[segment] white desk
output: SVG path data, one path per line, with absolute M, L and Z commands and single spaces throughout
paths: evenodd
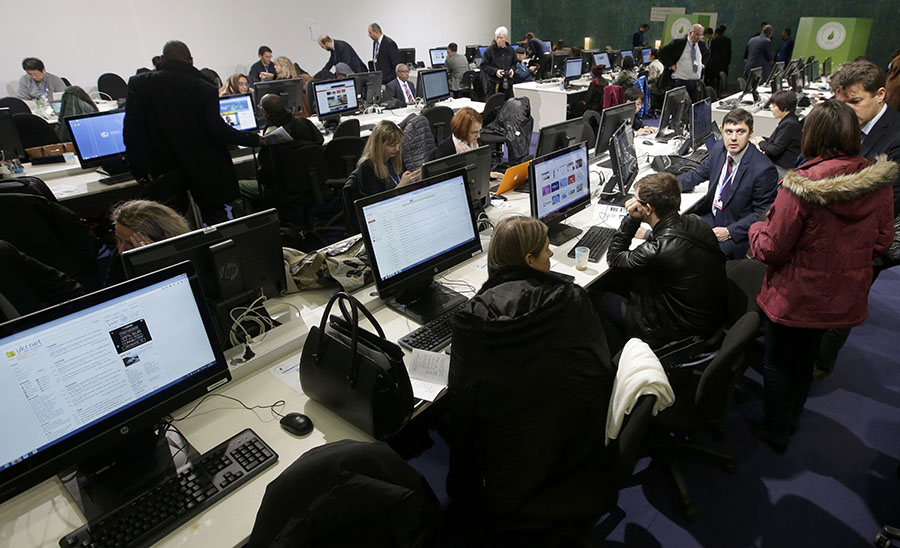
M 359 120 L 362 128 L 361 135 L 366 136 L 372 132 L 370 128 L 382 120 L 391 120 L 398 124 L 406 118 L 409 114 L 416 113 L 421 113 L 421 108 L 416 105 L 410 105 L 395 109 L 383 109 L 379 112 L 372 111 L 367 113 L 344 117 L 344 119 L 353 118 Z M 471 107 L 480 113 L 484 109 L 485 103 L 474 101 L 468 98 L 451 98 L 435 103 L 435 106 L 447 106 L 456 111 L 464 107 Z M 317 116 L 313 116 L 309 118 L 321 131 L 323 129 L 323 125 Z M 325 137 L 326 143 L 333 137 L 330 131 Z
M 589 80 L 581 79 L 576 81 L 574 86 L 564 90 L 561 82 L 551 83 L 543 83 L 529 82 L 514 84 L 513 88 L 515 97 L 526 97 L 530 100 L 531 114 L 534 119 L 534 126 L 533 131 L 537 132 L 543 127 L 566 120 L 567 106 L 571 97 L 586 92 Z
M 772 93 L 768 86 L 759 86 L 758 91 L 761 100 L 757 103 L 749 103 L 745 101 L 752 101 L 752 96 L 745 97 L 743 103 L 739 107 L 748 110 L 753 115 L 754 123 L 754 135 L 769 137 L 773 133 L 779 122 L 774 116 L 769 109 L 762 108 Z M 722 101 L 736 101 L 742 93 L 738 92 L 712 104 L 712 118 L 721 128 L 724 117 L 731 109 L 722 106 Z M 814 101 L 829 99 L 832 95 L 827 85 L 820 82 L 804 89 L 804 94 Z M 796 115 L 802 120 L 808 114 L 812 107 L 797 108 Z
M 55 125 L 59 123 L 58 117 L 53 111 L 51 105 L 46 105 L 44 108 L 44 112 L 40 112 L 37 108 L 36 102 L 33 100 L 27 100 L 26 103 L 31 110 L 32 114 L 39 116 L 52 125 Z M 105 112 L 119 108 L 117 101 L 95 100 L 94 102 L 100 112 Z M 51 114 L 47 115 L 47 108 Z

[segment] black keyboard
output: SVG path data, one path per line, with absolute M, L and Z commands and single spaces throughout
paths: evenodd
M 201 456 L 185 471 L 162 482 L 153 489 L 139 496 L 117 510 L 76 530 L 60 540 L 61 548 L 88 547 L 94 548 L 113 547 L 126 547 L 133 548 L 150 546 L 223 498 L 276 462 L 279 456 L 250 429 L 246 429 Z
M 117 174 L 102 178 L 98 180 L 99 183 L 107 185 L 128 181 L 134 178 L 130 171 L 122 174 Z
M 582 236 L 569 252 L 568 257 L 575 258 L 575 247 L 587 247 L 590 249 L 589 258 L 589 262 L 599 262 L 600 259 L 607 250 L 617 229 L 599 226 L 591 226 Z
M 467 303 L 463 302 L 458 306 L 432 320 L 400 339 L 399 343 L 403 346 L 411 350 L 416 348 L 429 351 L 438 351 L 444 348 L 450 344 L 452 332 L 451 317 Z
M 708 155 L 708 151 L 702 148 L 692 152 L 691 154 L 685 157 L 685 158 L 694 162 L 698 162 L 699 163 L 706 159 Z

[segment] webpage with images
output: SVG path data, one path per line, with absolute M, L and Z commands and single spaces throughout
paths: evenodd
M 471 241 L 478 237 L 473 228 L 469 203 L 466 196 L 464 179 L 461 175 L 426 187 L 372 204 L 363 208 L 363 215 L 373 248 L 371 254 L 376 262 L 381 280 L 385 280 Z
M 448 49 L 444 48 L 440 48 L 436 49 L 431 49 L 430 52 L 431 62 L 432 66 L 442 65 L 445 64 L 448 52 Z
M 226 123 L 240 131 L 257 129 L 257 125 L 255 113 L 251 96 L 247 95 L 239 95 L 241 96 L 223 97 L 219 99 L 219 105 L 220 115 Z
M 69 121 L 70 130 L 83 160 L 124 153 L 125 151 L 123 132 L 124 112 L 115 112 L 107 114 L 87 117 Z
M 0 435 L 4 441 L 0 453 L 0 469 L 8 467 L 181 380 L 215 364 L 215 358 L 187 276 L 181 275 L 19 333 L 0 339 Z
M 585 147 L 580 147 L 571 151 L 535 164 L 534 169 L 537 195 L 536 199 L 537 209 L 537 218 L 543 219 L 556 212 L 573 204 L 578 201 L 589 197 L 590 192 L 589 188 L 587 155 Z
M 319 116 L 323 116 L 334 113 L 338 113 L 357 109 L 357 94 L 355 88 L 355 82 L 351 79 L 315 84 L 315 88 L 316 98 Z

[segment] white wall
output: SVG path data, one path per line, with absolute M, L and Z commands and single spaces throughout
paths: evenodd
M 427 62 L 428 48 L 442 46 L 453 40 L 462 48 L 466 44 L 489 44 L 497 25 L 509 26 L 511 18 L 510 0 L 460 0 L 453 2 L 434 0 L 399 1 L 395 0 L 364 1 L 344 0 L 268 0 L 261 2 L 230 0 L 82 0 L 76 1 L 51 0 L 40 3 L 40 15 L 35 19 L 13 18 L 5 21 L 0 50 L 0 90 L 15 95 L 23 57 L 34 56 L 43 60 L 49 71 L 89 90 L 96 88 L 97 77 L 104 72 L 114 72 L 126 79 L 142 66 L 151 67 L 151 58 L 159 53 L 167 40 L 180 39 L 190 46 L 196 68 L 211 67 L 223 78 L 235 72 L 245 72 L 257 59 L 256 50 L 262 43 L 271 47 L 275 55 L 286 55 L 313 75 L 327 62 L 328 56 L 310 35 L 309 22 L 314 20 L 321 32 L 349 42 L 365 62 L 371 57 L 372 43 L 366 32 L 369 23 L 376 22 L 402 47 L 416 47 L 418 59 Z M 23 9 L 32 10 L 31 4 L 19 4 Z

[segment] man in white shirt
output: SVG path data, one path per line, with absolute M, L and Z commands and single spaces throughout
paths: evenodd
M 661 89 L 670 89 L 684 85 L 694 101 L 699 100 L 699 91 L 704 63 L 710 52 L 701 41 L 703 33 L 703 26 L 695 23 L 686 37 L 673 40 L 668 44 L 659 50 L 659 59 L 665 68 L 657 86 Z
M 385 90 L 388 97 L 406 104 L 411 104 L 415 103 L 416 94 L 415 89 L 408 81 L 409 75 L 409 67 L 405 64 L 401 63 L 396 65 L 395 70 L 396 78 L 388 83 Z

